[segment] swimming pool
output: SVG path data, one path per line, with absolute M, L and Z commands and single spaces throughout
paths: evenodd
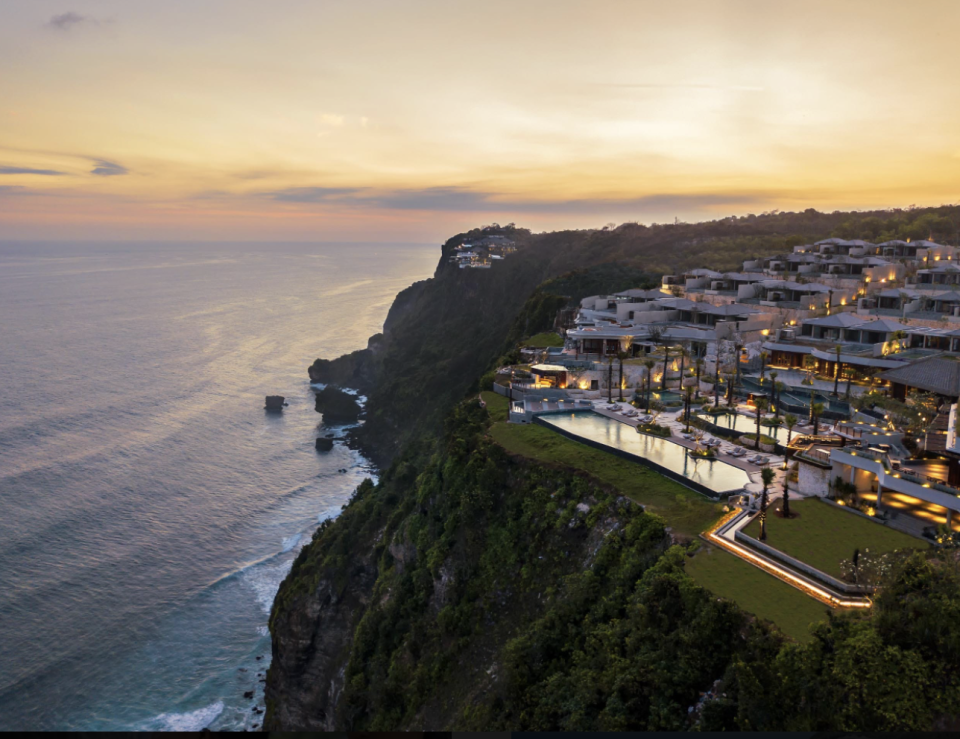
M 712 416 L 704 413 L 703 418 L 720 427 L 734 430 L 745 434 L 756 433 L 756 422 L 755 417 L 746 416 L 741 414 L 733 415 Z M 761 422 L 761 434 L 776 438 L 781 444 L 786 445 L 788 437 L 788 429 L 781 427 L 774 427 L 764 426 Z
M 633 427 L 603 416 L 592 414 L 556 415 L 538 418 L 538 422 L 568 434 L 648 460 L 694 483 L 694 488 L 702 487 L 715 494 L 734 492 L 739 490 L 750 481 L 746 472 L 723 461 L 693 458 L 686 448 L 669 440 L 638 433 Z

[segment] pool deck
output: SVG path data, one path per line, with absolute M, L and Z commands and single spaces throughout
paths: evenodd
M 721 445 L 716 459 L 747 472 L 751 482 L 745 488 L 747 492 L 758 493 L 762 491 L 761 471 L 763 467 L 732 456 L 726 453 L 740 445 L 720 439 Z M 657 419 L 658 424 L 668 426 L 672 433 L 670 441 L 691 450 L 696 449 L 697 445 L 694 441 L 685 439 L 680 435 L 684 430 L 684 424 L 675 419 L 682 411 L 677 412 L 661 413 Z M 771 501 L 779 496 L 782 488 L 784 473 L 781 469 L 785 457 L 773 454 L 763 454 L 770 459 L 768 466 L 776 471 L 776 478 L 767 490 Z M 618 412 L 609 410 L 597 404 L 592 408 L 595 413 L 635 428 L 640 424 L 638 419 L 625 416 Z M 625 409 L 632 408 L 628 402 L 618 403 Z M 610 404 L 604 401 L 604 405 Z M 791 490 L 793 494 L 798 494 Z

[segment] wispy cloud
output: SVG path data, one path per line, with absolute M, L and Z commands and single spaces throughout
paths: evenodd
M 368 188 L 298 187 L 260 193 L 259 196 L 283 202 L 310 204 L 330 203 L 395 210 L 495 213 L 593 214 L 599 213 L 633 215 L 667 212 L 680 212 L 692 209 L 728 205 L 761 204 L 768 199 L 766 195 L 752 192 L 734 193 L 662 194 L 628 198 L 584 198 L 546 201 L 508 198 L 496 193 L 457 187 L 416 188 L 381 191 Z
M 67 31 L 78 25 L 86 23 L 98 25 L 99 21 L 93 17 L 82 15 L 73 11 L 69 11 L 62 13 L 53 15 L 46 24 L 48 27 L 63 31 Z
M 25 174 L 51 176 L 63 175 L 67 173 L 55 170 L 30 168 L 28 167 L 6 166 L 0 166 L 0 174 Z
M 324 202 L 348 195 L 353 195 L 362 192 L 361 188 L 312 187 L 295 187 L 276 191 L 263 192 L 259 195 L 281 202 L 312 203 Z
M 19 186 L 6 186 L 0 185 L 0 197 L 11 195 L 17 195 L 26 193 L 26 188 Z
M 766 89 L 760 86 L 742 85 L 705 84 L 697 83 L 598 83 L 599 86 L 615 88 L 636 89 L 660 89 L 664 90 L 677 89 L 718 90 L 733 91 L 756 92 L 761 92 Z
M 112 176 L 129 174 L 129 170 L 125 167 L 117 163 L 101 159 L 93 160 L 95 165 L 90 174 L 101 176 Z

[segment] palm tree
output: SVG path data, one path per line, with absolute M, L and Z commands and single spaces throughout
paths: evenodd
M 784 477 L 783 481 L 782 512 L 783 518 L 788 519 L 790 518 L 789 500 L 788 481 L 788 472 Z
M 628 355 L 629 350 L 632 345 L 634 337 L 630 335 L 626 335 L 621 337 L 617 355 L 619 362 L 619 400 L 624 401 L 623 392 L 624 387 L 623 376 L 623 361 Z
M 834 397 L 838 397 L 838 384 L 842 366 L 840 361 L 842 345 L 837 344 L 834 349 L 836 354 L 835 371 L 835 383 L 833 393 Z
M 663 371 L 661 379 L 661 392 L 664 392 L 666 388 L 668 367 L 669 351 L 669 346 L 664 342 L 663 346 L 664 350 Z
M 766 369 L 766 362 L 768 357 L 768 353 L 762 350 L 760 353 L 761 366 L 760 371 L 760 383 L 762 386 L 764 378 Z
M 682 392 L 683 383 L 684 361 L 689 355 L 689 351 L 687 342 L 682 342 L 679 346 L 680 361 L 679 368 L 680 379 L 679 380 L 679 388 Z
M 788 440 L 787 445 L 789 446 L 790 442 L 792 438 L 792 433 L 794 426 L 798 423 L 798 419 L 795 415 L 791 414 L 786 414 L 784 418 L 784 422 L 788 429 Z
M 738 389 L 740 386 L 740 377 L 741 371 L 740 366 L 741 362 L 740 361 L 741 351 L 743 347 L 742 340 L 738 338 L 735 342 L 735 356 L 734 360 L 735 362 L 736 384 Z
M 696 376 L 697 382 L 695 390 L 695 399 L 699 399 L 700 395 L 700 383 L 701 373 L 704 363 L 703 358 L 698 355 L 695 360 Z
M 811 408 L 812 413 L 813 417 L 814 427 L 814 436 L 818 435 L 819 429 L 820 416 L 824 410 L 824 405 L 821 403 L 814 403 Z
M 714 389 L 715 401 L 714 405 L 717 409 L 719 406 L 719 391 L 720 369 L 721 356 L 720 351 L 721 351 L 720 342 L 718 340 L 716 349 L 715 366 Z
M 761 477 L 763 485 L 761 498 L 759 519 L 761 528 L 759 538 L 762 542 L 766 540 L 766 521 L 768 497 L 768 487 L 773 482 L 775 475 L 774 471 L 767 466 L 761 472 Z
M 760 450 L 760 435 L 761 437 L 760 427 L 763 411 L 767 408 L 768 402 L 765 397 L 757 397 L 755 400 L 755 405 L 757 413 L 756 419 L 757 433 L 755 448 L 756 450 Z
M 776 399 L 775 412 L 775 417 L 779 420 L 781 397 L 782 392 L 787 386 L 782 382 L 777 382 L 775 385 L 775 395 Z
M 612 354 L 608 356 L 608 402 L 612 403 L 612 370 L 614 358 Z
M 902 330 L 896 330 L 891 336 L 890 343 L 894 344 L 895 348 L 894 348 L 892 353 L 899 352 L 902 348 L 902 341 L 908 337 L 907 333 Z
M 622 402 L 624 400 L 623 393 L 624 386 L 623 377 L 623 361 L 626 355 L 623 351 L 618 351 L 617 356 L 619 368 L 618 394 L 618 400 Z
M 776 379 L 778 374 L 775 370 L 770 372 L 771 385 L 770 396 L 770 407 L 774 409 L 776 414 L 775 406 L 777 405 L 776 400 L 776 386 L 777 384 Z
M 647 370 L 645 381 L 646 381 L 646 400 L 645 404 L 647 411 L 649 411 L 650 401 L 652 370 L 656 366 L 656 362 L 651 359 L 646 359 L 643 364 Z
M 690 431 L 690 417 L 692 389 L 690 386 L 685 389 L 685 416 L 686 426 L 685 430 L 688 434 Z

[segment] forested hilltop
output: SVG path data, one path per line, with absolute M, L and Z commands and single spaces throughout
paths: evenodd
M 893 211 L 820 213 L 812 209 L 799 213 L 776 213 L 738 217 L 697 224 L 642 225 L 627 223 L 612 229 L 534 234 L 512 226 L 461 233 L 445 242 L 434 277 L 400 292 L 387 317 L 383 334 L 371 337 L 368 348 L 337 359 L 320 359 L 309 369 L 312 380 L 357 388 L 368 394 L 367 422 L 356 438 L 374 460 L 385 466 L 407 442 L 425 431 L 436 432 L 443 416 L 502 352 L 510 329 L 526 305 L 527 320 L 536 306 L 526 304 L 534 289 L 549 280 L 577 271 L 556 285 L 545 285 L 539 295 L 541 328 L 550 328 L 556 307 L 586 295 L 659 283 L 660 275 L 703 266 L 720 271 L 739 269 L 745 259 L 779 253 L 798 245 L 834 235 L 880 241 L 895 238 L 933 238 L 954 244 L 960 219 L 960 205 Z M 448 259 L 457 246 L 490 234 L 502 234 L 517 242 L 519 250 L 488 270 L 460 269 Z M 606 264 L 606 270 L 586 276 L 585 269 Z
M 550 326 L 557 309 L 583 295 L 658 282 L 658 272 L 697 266 L 736 268 L 741 260 L 787 248 L 854 228 L 883 228 L 953 241 L 946 229 L 960 214 L 956 207 L 877 214 L 776 214 L 717 222 L 533 235 L 519 229 L 498 229 L 516 240 L 521 249 L 489 270 L 458 269 L 446 259 L 451 250 L 480 232 L 464 233 L 446 242 L 436 275 L 399 295 L 384 329 L 365 351 L 311 367 L 312 379 L 361 388 L 369 395 L 369 415 L 359 442 L 376 452 L 385 469 L 379 483 L 364 482 L 336 520 L 325 522 L 302 550 L 277 594 L 270 620 L 273 660 L 267 675 L 265 730 L 623 730 L 829 730 L 852 731 L 952 729 L 960 726 L 960 568 L 954 549 L 904 555 L 895 562 L 869 612 L 829 613 L 814 604 L 822 624 L 791 635 L 711 593 L 689 575 L 702 524 L 721 515 L 719 507 L 655 473 L 604 454 L 594 467 L 572 467 L 564 454 L 538 456 L 505 442 L 516 426 L 505 424 L 505 400 L 489 393 L 485 408 L 475 396 L 480 376 L 525 338 Z M 636 491 L 655 489 L 664 506 L 645 509 L 631 500 Z

